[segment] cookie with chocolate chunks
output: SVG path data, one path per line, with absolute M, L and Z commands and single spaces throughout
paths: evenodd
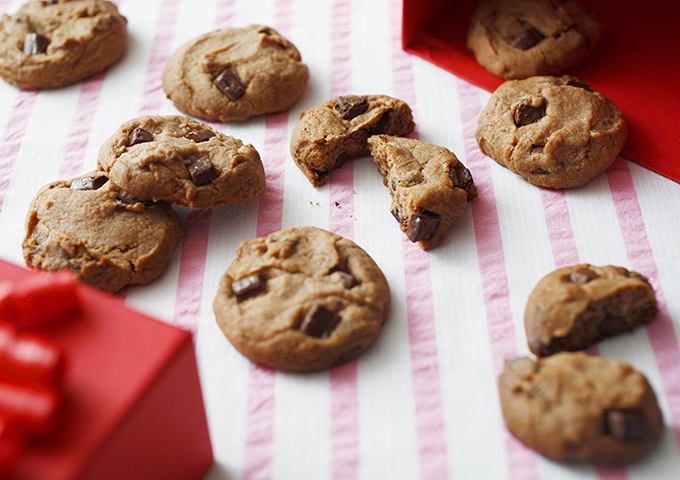
M 411 241 L 416 242 L 425 250 L 435 247 L 445 240 L 448 227 L 467 211 L 467 202 L 477 197 L 477 190 L 470 172 L 451 151 L 443 147 L 413 139 L 384 135 L 374 135 L 367 140 L 374 160 L 392 197 L 391 212 Z
M 659 441 L 664 431 L 662 415 L 654 392 L 645 376 L 626 363 L 578 352 L 563 352 L 535 361 L 527 357 L 505 362 L 504 370 L 499 379 L 499 391 L 502 411 L 509 431 L 528 446 L 550 459 L 561 462 L 590 462 L 600 464 L 621 464 L 634 462 L 647 454 Z
M 565 70 L 578 64 L 597 47 L 602 37 L 603 27 L 600 16 L 577 1 L 527 0 L 481 0 L 472 18 L 467 39 L 467 46 L 474 54 L 477 62 L 493 74 L 504 79 L 520 79 L 538 75 L 561 75 Z
M 3 16 L 0 25 L 0 75 L 5 81 L 25 89 L 43 89 L 67 86 L 101 72 L 121 59 L 127 50 L 127 21 L 118 11 L 114 4 L 101 0 L 27 1 L 15 14 Z
M 258 153 L 252 146 L 232 137 L 223 134 L 202 123 L 185 116 L 146 116 L 127 121 L 101 146 L 98 158 L 99 167 L 121 188 L 145 200 L 164 201 L 187 207 L 207 208 L 230 204 L 240 204 L 261 196 L 265 190 L 265 178 L 263 166 Z
M 168 203 L 144 201 L 117 187 L 99 170 L 75 179 L 50 183 L 41 189 L 31 203 L 26 224 L 26 235 L 22 245 L 23 255 L 27 265 L 34 268 L 51 271 L 70 269 L 74 271 L 82 282 L 111 293 L 115 293 L 127 285 L 147 284 L 157 278 L 166 270 L 175 247 L 181 239 L 181 222 L 177 214 Z
M 305 90 L 309 76 L 308 68 L 302 61 L 300 53 L 294 45 L 270 27 L 259 25 L 253 25 L 243 28 L 228 28 L 206 34 L 185 43 L 169 59 L 163 75 L 163 87 L 167 96 L 181 112 L 207 120 L 222 121 L 243 120 L 257 115 L 285 111 L 295 104 Z
M 415 127 L 411 109 L 405 102 L 385 95 L 347 95 L 334 98 L 301 114 L 298 124 L 294 127 L 291 137 L 290 151 L 292 158 L 314 187 L 325 185 L 331 171 L 343 165 L 345 161 L 367 156 L 371 153 L 366 139 L 373 135 L 382 134 L 405 136 L 412 132 Z
M 539 76 L 521 80 L 507 81 L 496 89 L 478 119 L 476 138 L 480 151 L 533 185 L 557 189 L 572 188 L 582 186 L 607 169 L 615 159 L 626 143 L 628 130 L 626 121 L 621 111 L 609 98 L 575 77 L 566 75 L 561 77 Z
M 390 305 L 390 291 L 386 280 L 380 269 L 367 253 L 354 243 L 333 233 L 314 227 L 302 227 L 282 230 L 265 237 L 242 242 L 237 248 L 236 257 L 223 276 L 214 303 L 217 322 L 234 347 L 251 360 L 270 367 L 293 371 L 306 371 L 323 369 L 357 357 L 375 341 L 387 317 Z
M 657 301 L 653 289 L 645 277 L 622 267 L 612 266 L 599 267 L 588 264 L 581 264 L 555 270 L 541 279 L 530 295 L 526 307 L 524 319 L 529 349 L 538 356 L 546 356 L 561 351 L 584 350 L 602 340 L 650 323 L 658 313 Z

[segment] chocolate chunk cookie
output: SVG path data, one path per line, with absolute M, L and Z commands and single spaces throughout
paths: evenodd
M 126 285 L 146 284 L 160 276 L 169 264 L 173 250 L 181 238 L 181 221 L 170 205 L 164 202 L 145 202 L 118 188 L 101 172 L 93 172 L 73 180 L 53 182 L 42 188 L 31 203 L 27 219 L 27 230 L 23 245 L 23 256 L 28 266 L 53 271 L 69 268 L 74 271 L 82 282 L 114 294 Z
M 382 134 L 405 136 L 412 132 L 415 127 L 411 109 L 405 102 L 383 95 L 375 95 L 359 96 L 351 95 L 334 98 L 301 114 L 300 120 L 292 132 L 290 149 L 292 158 L 315 188 L 327 182 L 330 171 L 340 167 L 347 160 L 367 156 L 371 153 L 367 141 L 371 135 Z
M 99 0 L 54 0 L 50 1 L 28 1 L 15 14 L 3 16 L 0 26 L 0 76 L 7 82 L 26 89 L 46 89 L 66 86 L 101 72 L 122 58 L 127 48 L 127 22 L 111 2 Z
M 466 45 L 474 54 L 478 63 L 494 75 L 506 79 L 520 79 L 538 75 L 560 75 L 565 70 L 581 62 L 600 42 L 603 29 L 602 22 L 597 14 L 576 1 L 530 0 L 481 0 L 472 19 Z
M 210 120 L 222 121 L 241 120 L 257 115 L 288 110 L 299 98 L 305 90 L 309 76 L 308 67 L 302 63 L 300 54 L 296 47 L 270 27 L 259 25 L 252 25 L 245 28 L 229 28 L 209 33 L 187 42 L 172 55 L 163 74 L 163 89 L 179 110 L 187 114 Z
M 624 146 L 627 138 L 627 124 L 621 112 L 612 101 L 599 92 L 592 90 L 588 84 L 570 76 L 556 77 L 545 76 L 505 82 L 494 93 L 479 117 L 476 139 L 482 152 L 534 185 L 558 189 L 578 187 L 583 185 L 608 168 Z
M 657 303 L 653 289 L 645 277 L 621 267 L 611 266 L 597 267 L 587 264 L 583 264 L 559 269 L 542 278 L 530 295 L 525 312 L 525 326 L 530 350 L 538 356 L 546 356 L 561 351 L 583 350 L 606 338 L 634 329 L 639 326 L 650 323 L 658 313 Z
M 425 250 L 435 247 L 444 240 L 449 226 L 466 212 L 468 202 L 478 195 L 470 171 L 446 148 L 413 139 L 384 135 L 376 135 L 368 138 L 371 154 L 383 177 L 392 197 L 391 212 L 411 241 L 416 242 Z
M 206 208 L 229 204 L 240 204 L 261 196 L 265 190 L 265 180 L 264 169 L 258 153 L 251 145 L 245 145 L 239 140 L 215 131 L 206 125 L 184 116 L 147 116 L 126 121 L 100 148 L 98 162 L 100 167 L 116 185 L 142 199 L 154 201 L 164 200 L 174 204 L 190 207 Z
M 294 371 L 303 371 L 323 369 L 356 357 L 375 341 L 387 316 L 390 304 L 390 291 L 386 280 L 379 268 L 367 253 L 351 241 L 316 227 L 287 228 L 263 238 L 242 242 L 237 249 L 237 256 L 222 278 L 214 304 L 217 321 L 226 336 L 241 353 L 252 360 L 271 367 Z
M 527 445 L 548 458 L 558 461 L 592 462 L 602 464 L 620 464 L 632 462 L 641 458 L 658 442 L 663 432 L 663 420 L 654 392 L 645 377 L 629 365 L 621 362 L 588 355 L 582 352 L 563 352 L 534 362 L 529 357 L 506 362 L 504 371 L 499 379 L 499 391 L 502 410 L 509 431 Z

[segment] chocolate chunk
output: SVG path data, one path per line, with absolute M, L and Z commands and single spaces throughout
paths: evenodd
M 101 175 L 95 176 L 91 176 L 80 178 L 73 181 L 70 186 L 71 190 L 96 190 L 105 184 L 108 180 L 107 176 Z
M 201 143 L 208 140 L 217 135 L 213 131 L 209 130 L 204 130 L 197 132 L 191 132 L 185 137 L 197 143 Z
M 633 442 L 646 440 L 647 435 L 647 430 L 643 412 L 638 409 L 628 409 L 624 410 L 618 409 L 612 409 L 605 412 L 605 433 L 621 441 L 628 441 Z
M 341 114 L 343 119 L 350 120 L 358 116 L 367 111 L 369 105 L 367 97 L 363 96 L 341 96 L 337 98 L 335 107 Z
M 358 283 L 354 276 L 349 273 L 342 271 L 338 271 L 338 273 L 346 289 L 350 289 L 357 285 Z
M 415 214 L 410 220 L 407 231 L 407 236 L 412 242 L 425 241 L 429 240 L 433 237 L 436 230 L 439 225 L 440 217 L 430 212 L 424 212 L 421 214 Z
M 599 278 L 599 275 L 593 271 L 589 269 L 582 269 L 574 271 L 570 274 L 569 281 L 574 283 L 581 284 L 585 284 L 589 282 L 594 279 Z
M 390 120 L 391 112 L 389 109 L 388 111 L 384 112 L 380 118 L 375 124 L 374 126 L 369 129 L 369 135 L 384 134 Z
M 340 318 L 338 315 L 322 306 L 315 304 L 307 313 L 300 325 L 300 331 L 312 337 L 323 339 L 328 337 L 339 322 Z
M 517 108 L 514 115 L 515 124 L 520 127 L 537 122 L 546 115 L 546 106 L 545 104 L 535 107 L 525 104 L 520 104 Z
M 140 202 L 146 204 L 144 205 L 149 205 L 153 203 L 153 202 L 144 201 L 138 197 L 126 191 L 119 189 L 117 195 L 118 200 L 122 203 L 128 205 L 133 205 Z
M 590 86 L 589 84 L 574 77 L 569 77 L 566 84 L 568 86 L 572 86 L 585 89 L 590 91 Z
M 213 81 L 213 82 L 217 88 L 221 91 L 232 101 L 238 100 L 245 92 L 245 88 L 238 77 L 228 69 L 224 69 Z
M 400 225 L 404 225 L 404 221 L 401 217 L 399 212 L 398 209 L 394 208 L 390 212 L 395 219 Z
M 45 53 L 48 46 L 50 42 L 47 38 L 39 34 L 35 33 L 27 33 L 24 38 L 23 50 L 24 54 L 29 55 L 34 55 L 38 54 Z
M 264 292 L 266 286 L 265 283 L 260 275 L 253 274 L 239 280 L 233 281 L 231 286 L 232 292 L 236 297 L 239 303 L 247 299 L 260 294 L 260 293 Z
M 531 172 L 532 174 L 543 175 L 550 174 L 550 172 L 542 168 L 537 168 Z
M 187 167 L 188 170 L 193 182 L 198 186 L 204 185 L 210 182 L 219 176 L 219 173 L 209 158 L 205 157 L 202 157 L 191 163 Z
M 153 135 L 149 132 L 141 128 L 137 127 L 132 132 L 129 137 L 128 148 L 141 143 L 151 142 L 153 139 Z
M 455 188 L 460 188 L 465 190 L 466 192 L 470 190 L 473 184 L 473 179 L 469 170 L 461 164 L 457 164 L 454 168 L 449 171 L 449 175 L 452 181 Z
M 533 47 L 545 39 L 545 37 L 539 30 L 532 26 L 526 25 L 522 32 L 517 36 L 509 42 L 515 47 L 522 50 L 527 50 Z

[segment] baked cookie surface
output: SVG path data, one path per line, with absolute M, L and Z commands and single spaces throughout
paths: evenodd
M 654 392 L 645 377 L 629 365 L 622 362 L 589 355 L 582 352 L 563 352 L 537 361 L 526 357 L 506 362 L 504 370 L 499 379 L 499 389 L 502 411 L 509 431 L 527 445 L 552 460 L 566 462 L 592 462 L 602 464 L 620 464 L 633 462 L 644 456 L 659 441 L 663 431 L 663 419 Z
M 646 277 L 621 267 L 611 266 L 598 267 L 587 264 L 582 264 L 559 269 L 542 278 L 529 296 L 525 312 L 525 326 L 530 350 L 538 356 L 546 356 L 561 351 L 584 350 L 605 338 L 619 334 L 649 323 L 657 316 L 658 308 L 654 292 Z
M 576 1 L 526 0 L 481 0 L 473 16 L 467 38 L 467 46 L 474 54 L 477 62 L 493 74 L 504 79 L 520 79 L 538 75 L 559 75 L 565 70 L 581 62 L 600 42 L 603 30 L 602 22 L 597 14 Z
M 313 227 L 283 229 L 266 237 L 243 242 L 238 247 L 235 259 L 222 277 L 214 305 L 217 322 L 234 347 L 249 359 L 267 366 L 293 371 L 303 371 L 324 369 L 356 357 L 374 343 L 386 319 L 390 305 L 390 291 L 384 275 L 368 254 L 354 243 L 335 234 Z
M 367 140 L 371 135 L 382 134 L 405 136 L 412 132 L 415 126 L 411 109 L 405 102 L 385 95 L 349 95 L 334 98 L 301 114 L 300 119 L 292 131 L 290 150 L 292 158 L 315 188 L 327 183 L 330 171 L 340 167 L 345 161 L 370 155 L 370 151 Z
M 228 28 L 209 33 L 189 41 L 179 48 L 170 58 L 163 74 L 163 87 L 166 94 L 180 111 L 203 119 L 223 121 L 242 120 L 257 115 L 288 110 L 299 98 L 305 90 L 309 76 L 308 68 L 302 62 L 300 53 L 295 46 L 270 27 L 259 25 L 253 25 L 243 28 Z
M 127 48 L 127 22 L 111 2 L 100 0 L 28 1 L 14 15 L 4 15 L 0 24 L 0 76 L 7 82 L 26 89 L 46 89 L 66 86 L 101 72 L 122 58 Z
M 521 80 L 507 81 L 496 89 L 479 117 L 476 137 L 480 150 L 495 161 L 534 185 L 557 189 L 578 187 L 584 185 L 609 167 L 626 143 L 627 135 L 627 124 L 623 115 L 616 105 L 601 93 L 590 89 L 588 84 L 570 76 L 557 77 L 542 76 Z
M 445 239 L 448 227 L 467 211 L 467 202 L 477 197 L 477 191 L 470 171 L 446 148 L 413 139 L 384 135 L 376 135 L 368 138 L 371 154 L 392 196 L 391 212 L 411 241 L 416 242 L 424 249 L 430 249 L 440 244 Z
M 261 196 L 265 190 L 265 178 L 264 169 L 258 153 L 250 144 L 245 145 L 239 140 L 215 131 L 208 126 L 189 117 L 171 116 L 148 116 L 136 118 L 123 123 L 118 129 L 99 149 L 98 165 L 117 186 L 143 199 L 154 201 L 163 201 L 192 208 L 207 208 L 230 204 L 240 204 Z
M 42 188 L 31 203 L 26 224 L 26 235 L 22 245 L 23 255 L 27 265 L 44 270 L 59 270 L 67 268 L 73 270 L 82 282 L 114 294 L 126 285 L 146 284 L 160 276 L 169 264 L 174 248 L 181 239 L 181 220 L 169 204 L 145 202 L 118 188 L 101 172 L 97 171 L 72 180 L 53 182 Z

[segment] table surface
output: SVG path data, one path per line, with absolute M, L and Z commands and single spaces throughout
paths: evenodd
M 677 478 L 680 471 L 680 226 L 680 185 L 621 158 L 587 186 L 567 191 L 552 191 L 536 188 L 480 154 L 474 139 L 477 117 L 491 94 L 401 50 L 401 3 L 397 0 L 120 0 L 115 2 L 128 20 L 130 47 L 124 60 L 103 74 L 71 87 L 48 91 L 23 91 L 0 81 L 0 258 L 22 265 L 21 245 L 28 204 L 42 185 L 95 170 L 98 147 L 126 120 L 142 115 L 179 113 L 161 90 L 161 74 L 169 56 L 184 42 L 218 28 L 266 23 L 296 44 L 312 76 L 302 99 L 288 112 L 217 126 L 222 131 L 253 145 L 260 152 L 267 174 L 267 192 L 262 198 L 244 205 L 204 210 L 178 209 L 186 230 L 166 273 L 151 285 L 129 288 L 124 296 L 129 306 L 192 331 L 216 461 L 208 480 L 257 479 L 553 479 L 584 478 L 619 479 Z M 556 268 L 579 263 L 620 265 L 648 276 L 659 298 L 660 316 L 649 326 L 599 344 L 598 354 L 630 363 L 646 374 L 657 394 L 667 428 L 661 443 L 644 461 L 626 468 L 557 465 L 526 448 L 508 434 L 500 410 L 496 380 L 506 359 L 529 354 L 522 320 L 527 297 L 540 278 Z M 374 258 L 389 280 L 393 307 L 379 339 L 359 360 L 331 370 L 310 374 L 288 374 L 265 369 L 249 362 L 234 349 L 216 325 L 212 305 L 220 277 L 234 258 L 239 242 L 284 228 L 314 224 L 354 240 Z M 332 175 L 330 184 L 315 190 L 295 166 L 288 151 L 290 134 L 301 112 L 340 94 L 388 94 L 407 101 L 414 111 L 419 139 L 450 148 L 471 171 L 480 195 L 450 229 L 445 243 L 426 253 L 406 239 L 389 212 L 390 197 L 371 158 L 355 160 Z M 15 12 L 23 1 L 0 0 L 0 12 Z

